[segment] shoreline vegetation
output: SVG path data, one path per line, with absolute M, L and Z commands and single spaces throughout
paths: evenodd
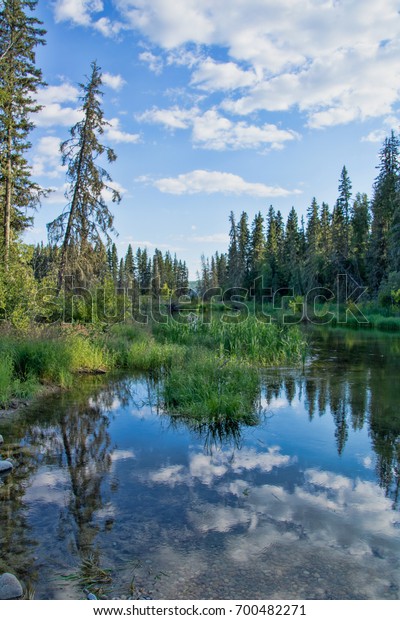
M 178 415 L 190 415 L 197 419 L 215 421 L 232 417 L 249 421 L 259 392 L 260 368 L 275 365 L 296 365 L 304 363 L 307 353 L 307 343 L 298 327 L 258 323 L 254 317 L 248 317 L 245 322 L 226 323 L 216 318 L 208 323 L 184 323 L 172 321 L 162 324 L 153 323 L 146 326 L 129 323 L 102 327 L 82 324 L 32 327 L 28 334 L 3 326 L 0 341 L 0 411 L 19 401 L 24 402 L 51 388 L 69 389 L 81 373 L 104 373 L 115 370 L 137 371 L 147 373 L 160 382 L 160 407 Z
M 232 304 L 212 302 L 188 306 L 175 314 L 159 315 L 160 321 L 150 319 L 147 325 L 141 325 L 133 320 L 111 324 L 75 322 L 51 325 L 32 323 L 24 331 L 4 322 L 0 330 L 0 413 L 26 405 L 31 399 L 54 389 L 70 389 L 80 374 L 103 374 L 116 370 L 147 373 L 160 382 L 160 408 L 179 416 L 188 415 L 197 420 L 219 421 L 231 418 L 252 423 L 260 385 L 260 369 L 274 366 L 304 366 L 308 353 L 307 339 L 301 326 L 312 324 L 325 328 L 345 328 L 393 332 L 400 331 L 400 318 L 396 312 L 369 304 L 337 308 L 328 304 L 315 307 L 312 318 L 305 309 L 304 298 L 298 296 L 281 307 L 242 304 L 241 311 Z

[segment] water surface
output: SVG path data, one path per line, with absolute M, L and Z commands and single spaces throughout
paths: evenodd
M 157 386 L 144 377 L 115 377 L 105 384 L 103 379 L 84 379 L 76 390 L 48 397 L 15 420 L 0 420 L 0 432 L 6 440 L 1 455 L 13 454 L 16 464 L 14 472 L 0 483 L 0 571 L 9 569 L 31 586 L 37 599 L 84 598 L 83 587 L 77 579 L 87 564 L 108 571 L 102 589 L 106 598 L 148 595 L 155 599 L 399 599 L 400 518 L 398 510 L 400 467 L 400 425 L 399 394 L 400 338 L 381 334 L 334 330 L 312 332 L 312 360 L 304 370 L 278 369 L 266 371 L 259 406 L 259 425 L 248 427 L 233 424 L 222 427 L 199 426 L 157 410 Z

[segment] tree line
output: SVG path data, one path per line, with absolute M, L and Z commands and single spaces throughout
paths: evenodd
M 109 204 L 119 204 L 121 197 L 106 167 L 116 161 L 116 153 L 102 141 L 107 125 L 102 106 L 102 76 L 100 67 L 93 61 L 87 79 L 79 85 L 81 119 L 70 129 L 69 138 L 60 145 L 60 158 L 66 170 L 65 208 L 48 226 L 48 243 L 34 247 L 22 243 L 21 235 L 33 222 L 32 213 L 50 191 L 34 182 L 28 156 L 31 146 L 29 137 L 34 127 L 34 115 L 41 109 L 36 100 L 37 90 L 45 85 L 42 74 L 36 63 L 36 49 L 45 44 L 45 29 L 35 15 L 38 0 L 0 0 L 0 198 L 0 308 L 6 308 L 6 314 L 25 312 L 20 298 L 30 299 L 39 283 L 55 286 L 59 294 L 70 281 L 83 288 L 110 283 L 116 288 L 131 288 L 138 292 L 164 293 L 189 286 L 186 263 L 156 249 L 152 257 L 146 249 L 135 250 L 130 245 L 125 256 L 119 258 L 113 241 L 114 217 Z M 340 176 L 337 199 L 332 209 L 325 203 L 312 199 L 305 220 L 292 208 L 285 222 L 281 213 L 271 206 L 265 215 L 259 212 L 251 223 L 244 211 L 237 222 L 234 213 L 230 215 L 230 241 L 228 251 L 208 258 L 202 257 L 202 267 L 198 279 L 199 292 L 218 287 L 225 289 L 235 287 L 254 288 L 254 295 L 261 295 L 262 286 L 274 289 L 291 288 L 300 295 L 315 287 L 334 287 L 337 274 L 347 274 L 359 285 L 367 286 L 371 297 L 387 300 L 392 293 L 400 290 L 400 236 L 399 139 L 393 132 L 384 142 L 380 154 L 378 175 L 375 181 L 371 200 L 364 194 L 352 195 L 352 185 L 345 165 Z
M 355 285 L 368 287 L 370 299 L 379 297 L 384 304 L 400 289 L 400 186 L 399 139 L 392 130 L 390 137 L 386 138 L 379 154 L 378 174 L 374 182 L 372 200 L 364 193 L 352 194 L 352 185 L 347 169 L 343 165 L 338 186 L 338 196 L 332 210 L 325 201 L 320 204 L 313 198 L 307 210 L 306 219 L 299 217 L 293 206 L 285 222 L 281 212 L 270 206 L 265 216 L 259 211 L 250 224 L 248 214 L 243 211 L 237 222 L 232 211 L 230 215 L 229 247 L 227 253 L 217 253 L 210 258 L 202 257 L 201 271 L 198 275 L 198 288 L 203 292 L 214 287 L 254 289 L 254 295 L 261 294 L 261 288 L 269 288 L 273 291 L 289 288 L 302 295 L 313 289 L 321 287 L 335 290 L 338 274 L 345 274 L 351 278 Z

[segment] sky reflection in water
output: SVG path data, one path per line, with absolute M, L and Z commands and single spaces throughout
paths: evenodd
M 14 455 L 20 466 L 0 485 L 1 565 L 34 585 L 37 598 L 82 598 L 82 586 L 61 576 L 77 574 L 88 557 L 98 567 L 111 569 L 112 582 L 103 586 L 108 596 L 129 596 L 131 580 L 154 598 L 286 598 L 399 598 L 399 516 L 398 512 L 400 415 L 398 409 L 399 339 L 340 332 L 322 333 L 314 337 L 314 359 L 305 372 L 285 370 L 267 371 L 262 395 L 260 425 L 246 428 L 233 423 L 220 427 L 197 426 L 156 411 L 154 386 L 142 379 L 117 379 L 106 387 L 86 380 L 78 391 L 46 399 L 37 410 L 32 409 L 16 427 L 2 420 L 0 430 L 10 444 L 25 447 Z

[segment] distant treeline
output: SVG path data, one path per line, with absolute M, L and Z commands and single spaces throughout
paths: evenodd
M 177 288 L 184 289 L 189 286 L 188 271 L 185 261 L 179 260 L 168 251 L 163 254 L 159 249 L 155 249 L 151 256 L 147 249 L 138 248 L 135 253 L 130 243 L 125 256 L 119 257 L 115 242 L 108 249 L 103 243 L 99 243 L 94 247 L 86 247 L 85 260 L 77 260 L 73 262 L 74 268 L 70 275 L 74 286 L 90 288 L 94 286 L 102 285 L 107 282 L 114 285 L 116 289 L 132 290 L 141 294 L 169 294 Z M 58 268 L 60 249 L 56 246 L 42 244 L 35 245 L 31 262 L 36 281 L 42 282 L 51 280 Z
M 256 281 L 254 293 L 260 292 L 260 276 L 262 276 L 262 286 L 276 291 L 282 288 L 292 288 L 296 294 L 304 294 L 316 287 L 335 289 L 338 274 L 347 274 L 355 284 L 368 287 L 370 298 L 380 298 L 381 303 L 389 303 L 400 289 L 400 225 L 399 138 L 392 132 L 390 137 L 386 139 L 380 152 L 379 173 L 374 183 L 372 200 L 364 193 L 352 196 L 352 186 L 347 169 L 343 166 L 338 187 L 338 197 L 332 211 L 326 202 L 319 204 L 314 197 L 308 209 L 306 221 L 292 208 L 285 223 L 280 211 L 270 206 L 265 218 L 260 211 L 251 223 L 245 211 L 237 222 L 232 211 L 230 215 L 230 242 L 228 252 L 207 258 L 203 254 L 201 271 L 198 275 L 198 289 L 203 292 L 214 287 L 252 289 Z

